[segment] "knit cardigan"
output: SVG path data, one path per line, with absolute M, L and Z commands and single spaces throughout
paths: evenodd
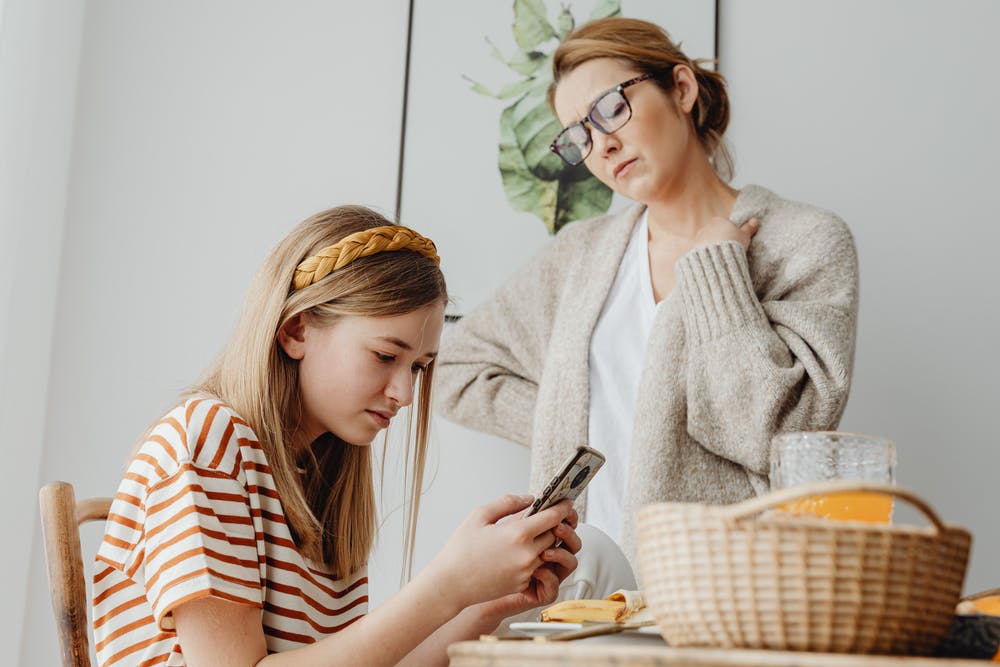
M 634 515 L 640 506 L 656 501 L 731 503 L 768 490 L 770 440 L 778 432 L 835 429 L 845 408 L 852 375 L 858 302 L 858 265 L 853 238 L 846 224 L 831 212 L 783 199 L 760 186 L 746 186 L 738 196 L 730 216 L 735 225 L 757 216 L 761 223 L 748 251 L 735 241 L 696 247 L 676 262 L 674 294 L 660 303 L 647 341 L 637 400 L 624 505 L 627 516 L 622 547 L 635 566 Z M 589 368 L 590 340 L 635 224 L 644 208 L 638 204 L 620 212 L 569 224 L 489 300 L 446 330 L 435 375 L 439 409 L 448 419 L 488 432 L 531 446 L 530 488 L 540 490 L 574 448 L 588 442 Z M 576 502 L 584 520 L 585 497 Z

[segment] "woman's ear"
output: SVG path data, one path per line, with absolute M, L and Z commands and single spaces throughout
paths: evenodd
M 293 359 L 300 360 L 305 356 L 305 325 L 303 314 L 299 313 L 294 316 L 284 323 L 279 329 L 277 334 L 278 340 L 282 348 L 289 357 Z
M 681 110 L 685 113 L 691 113 L 694 105 L 698 98 L 699 88 L 696 76 L 693 70 L 688 65 L 676 65 L 673 69 L 673 74 L 675 86 L 674 88 L 675 98 Z

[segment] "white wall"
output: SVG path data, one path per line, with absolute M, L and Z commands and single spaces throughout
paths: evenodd
M 1000 148 L 997 28 L 1000 24 L 1000 4 L 989 0 L 889 0 L 871 1 L 725 0 L 720 7 L 722 71 L 729 79 L 734 111 L 730 137 L 736 153 L 738 183 L 760 183 L 792 198 L 811 202 L 838 212 L 853 228 L 861 262 L 861 306 L 855 380 L 842 428 L 892 436 L 898 443 L 898 481 L 924 494 L 947 520 L 968 526 L 974 533 L 973 561 L 966 588 L 971 591 L 1000 585 L 1000 528 L 998 524 L 1000 451 L 997 427 L 1000 321 L 996 289 L 1000 282 L 1000 225 L 996 225 L 997 164 Z
M 298 219 L 336 202 L 363 202 L 391 214 L 395 206 L 407 1 L 352 3 L 348 19 L 340 3 L 299 3 L 94 0 L 85 5 L 53 0 L 4 0 L 0 37 L 0 386 L 2 441 L 15 466 L 4 486 L 5 506 L 34 508 L 38 480 L 70 479 L 82 495 L 111 494 L 132 441 L 219 348 L 231 327 L 251 272 L 268 248 Z M 725 0 L 720 8 L 722 70 L 731 80 L 738 184 L 755 182 L 839 212 L 855 230 L 862 263 L 862 308 L 856 380 L 844 427 L 892 435 L 900 445 L 900 481 L 926 494 L 948 519 L 971 526 L 978 540 L 969 589 L 996 585 L 1000 537 L 990 511 L 1000 493 L 992 482 L 1000 460 L 989 423 L 999 362 L 988 346 L 1000 333 L 991 288 L 1000 276 L 989 252 L 1000 241 L 987 194 L 999 144 L 990 109 L 998 108 L 990 27 L 1000 24 L 997 5 L 987 0 L 961 2 Z M 472 504 L 507 490 L 524 491 L 525 451 L 439 422 L 429 472 L 438 474 L 425 499 L 417 565 L 426 561 Z M 21 608 L 25 618 L 19 665 L 54 664 L 56 656 L 37 536 L 31 549 L 6 550 L 3 571 L 9 580 L 5 646 L 17 646 Z M 389 517 L 372 572 L 374 602 L 395 590 L 399 547 L 399 511 Z M 38 517 L 29 509 L 14 518 L 14 539 L 28 545 Z M 391 476 L 385 494 L 391 508 L 399 491 Z M 84 550 L 94 552 L 98 531 L 90 531 Z M 62 246 L 62 259 L 53 271 L 53 249 Z
M 87 3 L 80 59 L 79 92 L 52 352 L 52 367 L 41 479 L 71 479 L 80 495 L 112 495 L 133 441 L 215 354 L 230 332 L 251 276 L 265 253 L 295 222 L 332 204 L 355 202 L 373 206 L 390 215 L 394 212 L 406 43 L 407 1 L 391 0 L 344 5 L 320 0 L 289 3 L 187 0 L 167 2 L 97 0 Z M 55 664 L 55 650 L 39 546 L 35 544 L 21 664 Z M 43 279 L 55 278 L 50 252 L 60 243 L 48 243 Z M 33 508 L 35 488 L 25 489 L 20 505 Z M 85 553 L 94 553 L 97 527 L 85 543 Z M 24 330 L 23 336 L 49 336 L 51 324 L 40 331 Z M 47 37 L 31 35 L 38 49 L 49 46 Z
M 31 547 L 38 524 L 36 497 L 44 431 L 46 427 L 46 398 L 66 195 L 68 164 L 73 120 L 82 7 L 71 0 L 5 0 L 0 17 L 0 444 L 6 471 L 0 490 L 0 506 L 6 508 L 4 549 L 0 550 L 0 575 L 5 599 L 0 609 L 0 644 L 14 654 L 15 664 L 21 640 L 29 563 L 33 560 Z M 46 595 L 42 589 L 31 594 Z

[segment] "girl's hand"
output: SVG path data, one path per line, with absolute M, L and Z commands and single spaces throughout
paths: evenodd
M 544 564 L 535 570 L 529 587 L 523 591 L 498 598 L 479 605 L 479 612 L 485 617 L 498 623 L 505 618 L 537 607 L 551 604 L 556 600 L 560 584 L 578 567 L 576 555 L 583 544 L 574 530 L 579 518 L 574 509 L 568 519 L 553 529 L 553 533 L 561 542 L 561 546 L 547 548 L 541 555 Z
M 738 226 L 726 218 L 719 216 L 714 216 L 698 233 L 695 237 L 693 247 L 696 247 L 729 241 L 739 241 L 747 251 L 753 237 L 761 227 L 758 218 L 751 218 Z
M 582 542 L 575 530 L 578 520 L 578 514 L 573 509 L 569 518 L 554 529 L 553 533 L 557 539 L 561 541 L 560 547 L 547 549 L 541 557 L 556 574 L 560 584 L 577 568 L 577 560 L 575 555 L 582 548 Z
M 456 530 L 439 554 L 427 567 L 426 574 L 434 579 L 438 589 L 464 607 L 514 594 L 523 594 L 529 597 L 546 597 L 550 589 L 557 590 L 561 572 L 563 578 L 575 568 L 575 557 L 564 549 L 570 560 L 563 556 L 543 558 L 543 552 L 551 548 L 558 537 L 579 549 L 579 541 L 571 527 L 560 525 L 574 513 L 568 500 L 528 517 L 519 516 L 500 521 L 527 508 L 534 499 L 529 496 L 507 495 L 473 511 Z M 542 566 L 546 561 L 560 568 L 559 573 Z

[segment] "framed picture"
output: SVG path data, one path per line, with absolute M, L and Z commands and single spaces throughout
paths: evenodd
M 551 56 L 560 41 L 575 27 L 597 17 L 620 15 L 649 20 L 663 27 L 691 58 L 716 58 L 716 4 L 714 0 L 519 0 L 508 1 L 412 0 L 406 103 L 397 218 L 436 241 L 453 301 L 448 314 L 457 316 L 483 301 L 563 225 L 627 205 L 581 167 L 567 170 L 547 147 L 561 127 L 548 108 L 546 92 L 551 79 Z

